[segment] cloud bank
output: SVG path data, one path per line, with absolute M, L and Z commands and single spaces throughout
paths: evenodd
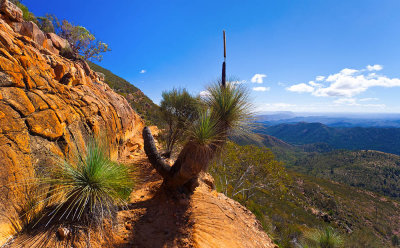
M 330 75 L 326 77 L 322 76 L 317 76 L 315 81 L 311 81 L 306 84 L 304 83 L 296 84 L 286 88 L 288 91 L 300 93 L 310 93 L 315 96 L 324 97 L 334 97 L 351 98 L 367 90 L 372 87 L 384 87 L 388 88 L 393 87 L 400 87 L 400 78 L 390 78 L 384 75 L 380 75 L 376 73 L 384 68 L 380 65 L 369 65 L 364 69 L 359 70 L 346 68 L 335 74 Z

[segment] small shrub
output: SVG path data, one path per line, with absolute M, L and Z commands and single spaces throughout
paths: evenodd
M 183 141 L 185 136 L 185 132 L 191 127 L 193 122 L 197 119 L 199 115 L 198 106 L 198 100 L 194 97 L 185 89 L 174 89 L 170 91 L 165 91 L 161 94 L 163 98 L 160 105 L 161 116 L 165 123 L 165 127 L 166 131 L 162 134 L 162 139 L 165 143 L 166 151 L 164 155 L 169 158 L 173 150 L 174 146 L 178 143 Z

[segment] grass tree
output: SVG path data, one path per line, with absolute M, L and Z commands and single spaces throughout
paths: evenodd
M 47 181 L 55 191 L 48 200 L 55 200 L 54 209 L 50 214 L 52 219 L 66 219 L 75 220 L 89 224 L 100 225 L 105 218 L 111 218 L 115 216 L 118 206 L 125 204 L 125 200 L 129 197 L 133 187 L 133 182 L 130 171 L 126 166 L 115 161 L 111 160 L 109 152 L 105 143 L 98 139 L 92 139 L 87 145 L 85 154 L 76 158 L 74 162 L 63 161 Z
M 229 135 L 234 132 L 246 130 L 252 116 L 251 109 L 248 98 L 248 92 L 241 86 L 228 83 L 224 86 L 217 84 L 211 85 L 207 90 L 208 94 L 202 99 L 204 109 L 187 133 L 187 139 L 173 166 L 167 165 L 158 152 L 149 128 L 145 127 L 143 131 L 144 145 L 145 151 L 151 163 L 164 179 L 164 184 L 167 188 L 174 189 L 186 185 L 190 186 L 197 178 L 199 173 L 208 166 L 210 162 L 220 151 L 226 142 Z
M 78 223 L 84 226 L 98 228 L 103 224 L 103 220 L 108 219 L 113 220 L 116 216 L 118 208 L 126 205 L 126 202 L 133 188 L 133 180 L 131 171 L 128 167 L 115 161 L 111 160 L 109 150 L 104 140 L 92 138 L 87 144 L 85 152 L 81 154 L 76 153 L 74 158 L 70 160 L 62 160 L 44 176 L 34 181 L 39 181 L 29 185 L 32 189 L 35 189 L 36 195 L 31 195 L 20 209 L 19 220 L 12 220 L 15 231 L 20 232 L 34 228 L 49 226 L 60 223 Z
M 326 228 L 313 230 L 305 233 L 304 237 L 304 241 L 302 247 L 307 248 L 305 247 L 322 248 L 338 248 L 343 247 L 343 243 L 344 243 L 342 236 L 336 231 L 331 227 L 324 227 Z

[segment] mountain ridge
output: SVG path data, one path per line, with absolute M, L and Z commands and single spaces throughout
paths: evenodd
M 302 122 L 294 124 L 280 124 L 273 126 L 263 126 L 257 130 L 258 133 L 271 135 L 288 143 L 294 145 L 303 145 L 317 143 L 325 143 L 336 149 L 363 150 L 376 150 L 400 155 L 400 144 L 396 141 L 400 139 L 400 128 L 380 128 L 374 127 L 366 128 L 360 127 L 338 128 L 330 127 L 321 123 L 311 123 Z

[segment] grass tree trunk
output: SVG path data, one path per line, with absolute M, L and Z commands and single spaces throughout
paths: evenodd
M 168 188 L 173 190 L 186 185 L 190 187 L 193 182 L 197 179 L 198 175 L 209 161 L 214 157 L 216 150 L 209 147 L 200 145 L 193 142 L 188 142 L 183 148 L 174 164 L 170 166 L 166 163 L 159 153 L 155 145 L 154 139 L 148 127 L 143 128 L 144 150 L 150 162 L 156 170 L 164 179 L 164 185 Z

